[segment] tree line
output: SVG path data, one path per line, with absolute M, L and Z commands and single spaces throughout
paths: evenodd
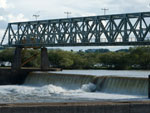
M 73 51 L 66 51 L 58 49 L 52 49 L 48 50 L 48 55 L 51 67 L 54 67 L 66 69 L 150 69 L 150 47 L 148 46 L 146 47 L 132 47 L 127 50 L 123 50 L 112 52 L 113 51 L 101 50 L 106 52 L 94 51 L 94 52 L 90 50 L 91 51 L 81 51 L 81 50 L 77 52 Z M 36 54 L 38 54 L 36 58 L 33 60 L 24 65 L 26 67 L 40 67 L 40 50 L 26 49 L 22 51 L 22 62 L 26 61 L 28 58 Z M 12 62 L 14 53 L 14 49 L 12 48 L 8 48 L 10 49 L 7 49 L 0 51 L 0 61 L 7 61 Z

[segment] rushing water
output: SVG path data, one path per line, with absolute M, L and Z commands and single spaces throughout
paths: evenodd
M 147 99 L 147 88 L 148 86 L 147 77 L 150 73 L 150 71 L 131 71 L 99 70 L 65 70 L 61 72 L 55 72 L 53 73 L 58 73 L 63 75 L 53 74 L 48 74 L 51 72 L 34 72 L 28 75 L 23 85 L 10 85 L 0 86 L 0 99 L 1 97 L 0 103 L 13 103 L 44 102 L 64 102 L 85 101 L 105 101 L 109 100 L 113 101 L 115 100 L 119 101 L 126 100 L 141 100 Z M 81 74 L 79 75 L 66 75 L 68 74 Z

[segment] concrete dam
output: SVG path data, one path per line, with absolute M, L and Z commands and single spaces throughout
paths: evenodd
M 146 78 L 125 77 L 111 76 L 102 76 L 96 77 L 98 76 L 85 75 L 61 74 L 50 73 L 44 72 L 31 72 L 27 77 L 24 84 L 31 85 L 41 85 L 39 86 L 51 84 L 58 86 L 64 87 L 66 89 L 78 89 L 85 85 L 89 84 L 89 86 L 87 88 L 88 91 L 95 92 L 102 92 L 118 94 L 123 94 L 136 95 L 140 95 L 147 96 L 148 92 L 148 79 Z

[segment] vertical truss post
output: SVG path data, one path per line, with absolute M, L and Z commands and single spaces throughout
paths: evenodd
M 70 20 L 70 34 L 69 32 L 70 39 L 70 43 L 74 43 L 73 30 L 73 23 L 71 19 Z
M 129 38 L 128 34 L 127 21 L 127 16 L 125 14 L 124 19 L 124 34 L 123 41 L 126 42 L 128 41 L 128 36 Z
M 17 38 L 19 44 L 20 42 L 20 36 L 19 32 L 20 28 L 20 24 L 18 24 L 17 27 Z
M 112 21 L 113 21 L 111 16 L 110 16 L 109 21 L 110 23 L 109 27 L 110 31 L 109 29 L 109 35 L 111 39 L 111 42 L 115 41 L 113 39 L 113 25 Z
M 95 33 L 96 34 L 95 37 L 96 35 L 95 40 L 96 43 L 100 43 L 99 34 L 100 29 L 99 31 L 98 28 L 98 19 L 99 18 L 95 17 L 95 25 L 96 23 L 95 28 Z
M 11 45 L 12 43 L 10 32 L 10 30 L 11 24 L 8 24 L 8 44 Z
M 139 36 L 141 42 L 143 40 L 142 35 L 143 32 L 142 27 L 142 14 L 140 14 L 139 19 L 140 17 L 140 21 L 139 32 Z

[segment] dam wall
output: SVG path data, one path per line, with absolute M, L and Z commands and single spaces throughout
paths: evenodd
M 42 71 L 41 70 L 40 68 L 23 68 L 19 70 L 13 70 L 10 68 L 0 68 L 0 85 L 12 85 L 19 84 L 23 84 L 27 76 L 30 72 L 38 71 Z M 50 68 L 46 70 L 44 71 L 61 71 L 61 69 L 59 68 Z
M 29 85 L 46 85 L 51 84 L 69 89 L 78 89 L 83 88 L 84 85 L 88 85 L 89 89 L 89 91 L 94 92 L 101 92 L 119 94 L 123 94 L 136 95 L 147 96 L 148 94 L 148 78 L 144 78 L 128 77 L 110 76 L 101 76 L 83 75 L 65 74 L 60 74 L 44 72 L 31 72 L 27 77 L 24 83 L 24 84 Z
M 7 85 L 18 84 L 22 84 L 24 81 L 26 77 L 29 73 L 30 72 L 33 70 L 26 70 L 28 69 L 17 71 L 16 71 L 9 69 L 0 69 L 0 85 Z
M 95 103 L 85 102 L 80 102 L 76 103 L 45 103 L 35 104 L 31 103 L 27 104 L 16 104 L 0 105 L 0 113 L 150 113 L 150 103 L 148 102 L 99 102 Z
M 88 90 L 94 92 L 96 92 L 94 91 L 109 93 L 121 94 L 138 95 L 147 96 L 148 94 L 148 79 L 146 78 L 125 77 L 111 76 L 100 76 L 82 75 L 64 74 L 59 74 L 53 73 L 43 72 L 39 69 L 21 69 L 20 71 L 16 71 L 9 69 L 0 69 L 0 85 L 11 85 L 15 84 L 40 85 L 46 85 L 51 84 L 69 89 L 77 89 L 81 88 L 84 84 L 89 84 L 89 86 L 92 87 Z M 94 87 L 90 85 L 89 83 L 91 83 L 95 86 Z

